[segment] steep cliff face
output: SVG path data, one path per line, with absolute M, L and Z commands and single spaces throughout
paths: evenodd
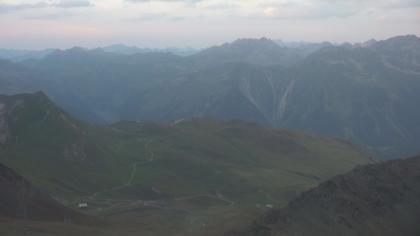
M 319 235 L 344 235 L 348 236 L 359 235 L 381 236 L 394 235 L 417 236 L 420 232 L 420 200 L 420 156 L 412 158 L 359 167 L 344 175 L 338 176 L 304 193 L 285 208 L 270 211 L 245 232 L 233 232 L 227 235 L 272 235 L 283 236 L 290 235 L 303 236 L 310 235 L 314 236 Z

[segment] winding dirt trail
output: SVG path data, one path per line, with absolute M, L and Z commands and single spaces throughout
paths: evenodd
M 137 171 L 137 167 L 140 165 L 143 165 L 148 164 L 154 161 L 155 159 L 154 160 L 155 155 L 153 151 L 149 148 L 150 145 L 153 141 L 153 139 L 151 139 L 144 145 L 145 151 L 146 149 L 149 153 L 149 160 L 145 161 L 144 161 L 133 163 L 132 168 L 132 169 L 129 180 L 125 183 L 125 186 L 129 186 L 133 184 L 132 183 L 134 179 L 135 175 Z
M 111 192 L 132 185 L 133 181 L 137 171 L 138 166 L 149 164 L 155 160 L 155 153 L 150 149 L 150 145 L 154 140 L 155 139 L 150 139 L 149 141 L 145 143 L 144 147 L 145 149 L 149 154 L 149 160 L 136 162 L 131 165 L 130 177 L 129 178 L 124 184 L 107 189 L 99 191 L 96 192 L 87 197 L 87 199 L 91 200 L 95 198 L 101 193 Z
M 139 199 L 135 200 L 127 200 L 105 199 L 100 200 L 106 201 L 102 203 L 109 206 L 102 208 L 94 210 L 103 212 L 107 211 L 111 214 L 118 214 L 126 212 L 136 208 L 148 207 L 166 211 L 174 211 L 183 212 L 191 215 L 193 214 L 189 209 L 172 206 L 166 206 L 166 204 L 162 202 L 153 202 L 153 203 L 145 201 Z M 139 161 L 132 164 L 131 167 L 130 175 L 127 181 L 121 185 L 117 186 L 107 189 L 96 192 L 91 195 L 87 197 L 87 200 L 98 201 L 99 199 L 96 199 L 98 195 L 103 193 L 115 191 L 123 188 L 129 186 L 133 185 L 134 180 L 139 166 L 145 165 L 151 163 L 155 160 L 155 154 L 150 146 L 155 139 L 149 139 L 144 145 L 144 149 L 149 153 L 149 159 L 145 161 Z M 173 200 L 177 202 L 182 201 L 186 201 L 197 198 L 204 197 L 224 202 L 229 206 L 233 206 L 235 202 L 225 198 L 222 194 L 213 195 L 211 194 L 197 194 L 195 195 L 179 197 Z

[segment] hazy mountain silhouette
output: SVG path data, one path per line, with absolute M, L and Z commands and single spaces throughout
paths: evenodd
M 243 39 L 204 50 L 192 56 L 181 57 L 168 53 L 157 52 L 128 55 L 108 53 L 102 50 L 88 50 L 77 48 L 64 51 L 56 51 L 41 60 L 27 62 L 23 65 L 14 65 L 25 69 L 10 70 L 0 78 L 0 83 L 5 84 L 0 89 L 4 93 L 43 90 L 56 102 L 73 115 L 94 123 L 114 122 L 120 120 L 144 120 L 170 122 L 184 118 L 212 116 L 221 118 L 254 121 L 265 125 L 303 130 L 345 139 L 361 145 L 383 157 L 393 157 L 407 155 L 419 151 L 420 129 L 418 122 L 420 115 L 416 108 L 419 99 L 420 80 L 419 51 L 420 39 L 415 36 L 399 36 L 382 41 L 370 41 L 363 44 L 332 45 L 327 43 L 308 46 L 310 50 L 302 50 L 302 46 L 283 47 L 268 39 Z

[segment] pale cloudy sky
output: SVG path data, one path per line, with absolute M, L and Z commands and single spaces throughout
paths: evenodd
M 75 46 L 93 47 L 121 43 L 143 47 L 166 47 L 170 46 L 185 47 L 204 47 L 246 37 L 265 37 L 290 41 L 313 41 L 354 42 L 363 41 L 373 38 L 380 39 L 405 34 L 416 34 L 420 37 L 420 0 L 218 0 L 0 0 L 0 48 L 39 48 L 56 47 L 65 48 Z

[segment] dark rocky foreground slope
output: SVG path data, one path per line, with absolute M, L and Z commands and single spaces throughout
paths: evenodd
M 15 218 L 25 220 L 37 220 L 60 221 L 68 222 L 81 220 L 84 215 L 65 207 L 52 198 L 47 193 L 33 187 L 28 181 L 11 169 L 1 164 L 0 165 L 0 217 Z
M 375 236 L 397 235 L 412 236 L 420 235 L 420 156 L 401 160 L 391 161 L 384 163 L 369 165 L 357 168 L 347 174 L 338 176 L 309 191 L 305 192 L 285 208 L 270 211 L 246 230 L 242 232 L 231 232 L 226 235 L 256 236 L 281 235 L 310 236 L 320 235 L 325 236 L 332 235 L 359 236 L 364 235 Z

